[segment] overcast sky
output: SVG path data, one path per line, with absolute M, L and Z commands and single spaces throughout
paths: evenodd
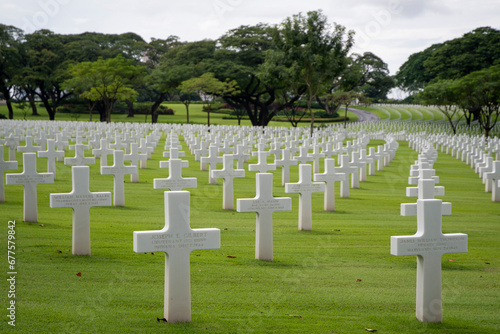
M 148 41 L 152 38 L 165 38 L 171 35 L 178 35 L 182 41 L 193 41 L 205 39 L 216 39 L 229 30 L 242 25 L 252 25 L 262 22 L 272 24 L 280 23 L 287 17 L 300 12 L 322 9 L 330 21 L 340 24 L 356 32 L 356 43 L 352 51 L 357 52 L 371 51 L 388 63 L 391 74 L 395 74 L 412 53 L 419 52 L 433 44 L 458 37 L 478 27 L 487 26 L 500 29 L 500 0 L 298 0 L 183 0 L 177 1 L 159 0 L 0 0 L 0 23 L 15 26 L 29 33 L 42 28 L 65 34 L 76 34 L 88 31 L 107 33 L 116 33 L 135 32 Z

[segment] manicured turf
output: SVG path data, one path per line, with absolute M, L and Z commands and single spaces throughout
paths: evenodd
M 163 190 L 153 190 L 153 178 L 168 177 L 168 170 L 158 168 L 162 155 L 163 137 L 147 168 L 140 170 L 140 183 L 125 182 L 126 207 L 91 208 L 92 256 L 72 256 L 71 251 L 71 229 L 72 209 L 49 209 L 49 193 L 71 192 L 71 168 L 57 162 L 57 181 L 52 185 L 40 185 L 38 191 L 39 223 L 22 222 L 22 186 L 6 186 L 6 203 L 0 203 L 2 259 L 2 269 L 7 277 L 7 221 L 16 220 L 16 331 L 23 333 L 270 333 L 364 333 L 366 328 L 375 329 L 380 333 L 494 333 L 500 330 L 498 311 L 500 297 L 499 252 L 500 228 L 500 204 L 491 202 L 491 194 L 485 193 L 480 180 L 468 165 L 441 153 L 434 167 L 447 194 L 441 199 L 452 203 L 452 216 L 443 216 L 443 233 L 466 233 L 469 237 L 469 253 L 444 255 L 442 262 L 444 323 L 426 324 L 415 320 L 416 256 L 398 257 L 390 255 L 390 236 L 415 234 L 417 217 L 400 217 L 400 203 L 415 203 L 415 198 L 405 198 L 409 167 L 418 156 L 402 141 L 394 162 L 360 184 L 360 189 L 351 189 L 349 198 L 340 198 L 337 185 L 336 212 L 323 212 L 323 194 L 313 194 L 313 231 L 298 231 L 298 194 L 285 194 L 281 182 L 281 171 L 274 172 L 274 196 L 291 196 L 294 210 L 274 213 L 274 262 L 254 260 L 256 214 L 222 210 L 222 179 L 215 185 L 208 185 L 208 172 L 202 170 L 184 145 L 189 167 L 183 170 L 183 177 L 198 177 L 198 189 L 191 189 L 191 228 L 221 228 L 221 249 L 194 251 L 191 258 L 192 323 L 170 324 L 156 321 L 163 316 L 164 253 L 136 254 L 132 248 L 133 231 L 157 230 L 164 227 Z M 234 180 L 235 198 L 253 198 L 255 194 L 255 173 L 246 171 L 246 178 Z M 113 191 L 112 177 L 100 175 L 97 164 L 90 167 L 92 191 Z M 4 282 L 0 300 L 3 312 L 2 332 L 7 332 L 7 287 Z M 298 167 L 292 167 L 292 182 L 298 181 Z M 38 162 L 39 171 L 46 171 L 45 158 Z M 19 170 L 22 170 L 22 158 L 18 152 Z M 378 145 L 384 142 L 371 140 L 370 145 Z

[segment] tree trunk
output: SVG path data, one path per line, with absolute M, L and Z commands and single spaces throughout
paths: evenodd
M 158 109 L 161 104 L 165 99 L 166 93 L 160 93 L 160 95 L 159 97 L 154 103 L 151 107 L 151 111 L 152 123 L 157 123 L 158 119 Z
M 311 95 L 308 99 L 307 104 L 308 111 L 309 111 L 311 116 L 310 133 L 311 137 L 313 136 L 314 128 L 314 113 L 313 113 L 311 108 L 312 102 L 312 97 Z
M 127 105 L 128 109 L 128 113 L 127 117 L 129 118 L 130 117 L 134 117 L 134 111 L 133 102 L 129 100 L 125 100 L 125 102 Z
M 8 118 L 10 119 L 14 119 L 13 109 L 10 99 L 8 99 L 7 101 L 6 99 L 6 103 L 8 110 Z
M 48 114 L 49 114 L 49 120 L 53 121 L 54 119 L 55 121 L 55 110 L 54 106 L 51 105 L 47 98 L 41 97 L 42 99 L 42 101 L 46 109 Z
M 32 109 L 32 116 L 39 116 L 37 109 L 36 103 L 35 102 L 34 93 L 32 92 L 28 92 L 27 95 L 29 102 L 30 105 Z

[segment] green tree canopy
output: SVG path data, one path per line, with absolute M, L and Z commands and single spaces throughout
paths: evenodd
M 114 58 L 106 59 L 100 58 L 94 62 L 83 62 L 71 65 L 68 71 L 71 77 L 63 83 L 63 87 L 68 90 L 75 90 L 83 98 L 93 101 L 101 101 L 104 106 L 105 114 L 101 114 L 101 121 L 110 122 L 111 116 L 111 112 L 116 101 L 134 99 L 137 94 L 135 90 L 130 87 L 134 81 L 144 73 L 142 67 L 136 66 L 132 60 L 124 58 L 120 55 Z

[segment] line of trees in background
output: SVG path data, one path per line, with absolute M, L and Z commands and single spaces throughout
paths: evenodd
M 465 34 L 461 37 L 438 44 L 432 45 L 423 51 L 411 55 L 401 67 L 395 77 L 399 87 L 411 94 L 408 102 L 416 102 L 437 106 L 448 120 L 454 133 L 459 122 L 466 121 L 469 126 L 474 121 L 479 123 L 487 137 L 500 119 L 500 31 L 489 27 L 482 27 Z
M 221 100 L 240 113 L 244 111 L 254 126 L 266 126 L 278 113 L 286 115 L 292 122 L 298 118 L 297 103 L 305 103 L 313 125 L 314 115 L 310 109 L 313 101 L 329 115 L 335 115 L 348 92 L 352 99 L 362 98 L 383 101 L 395 84 L 386 64 L 373 53 L 350 54 L 354 33 L 337 24 L 330 25 L 321 10 L 295 15 L 274 26 L 261 23 L 253 26 L 241 26 L 231 30 L 216 40 L 181 42 L 177 35 L 163 39 L 153 39 L 148 43 L 135 33 L 117 35 L 94 33 L 71 35 L 56 34 L 48 30 L 41 30 L 28 34 L 13 26 L 0 25 L 0 94 L 7 103 L 9 118 L 13 118 L 12 102 L 29 102 L 33 115 L 38 114 L 36 101 L 42 101 L 51 121 L 61 106 L 85 103 L 89 111 L 99 111 L 100 121 L 109 121 L 116 101 L 124 101 L 129 109 L 129 116 L 133 116 L 133 101 L 150 102 L 151 122 L 157 122 L 160 104 L 171 99 L 184 101 L 189 118 L 189 104 L 194 100 L 203 100 L 207 105 L 209 122 L 210 103 L 216 99 Z

